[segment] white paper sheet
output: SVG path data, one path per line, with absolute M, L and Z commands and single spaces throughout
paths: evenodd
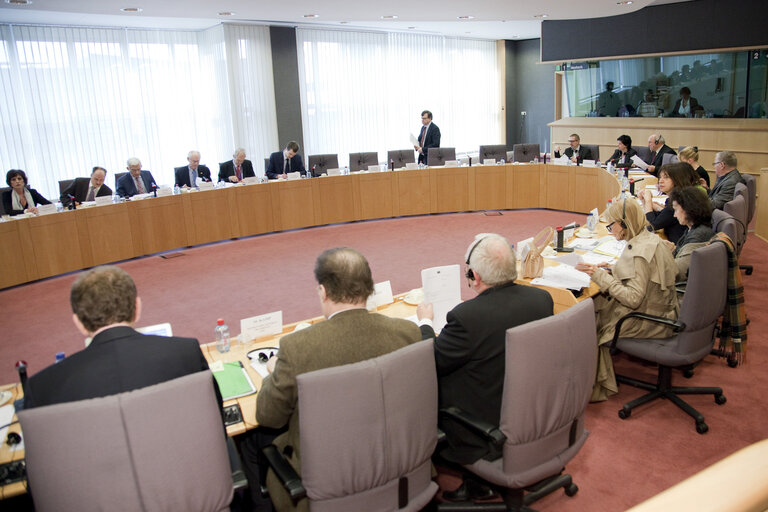
M 460 265 L 452 265 L 423 269 L 421 273 L 425 302 L 433 303 L 434 315 L 433 326 L 436 331 L 441 330 L 446 322 L 446 313 L 461 302 L 460 285 Z
M 568 265 L 559 265 L 551 267 L 545 267 L 541 278 L 532 279 L 532 284 L 539 285 L 577 290 L 590 286 L 590 277 L 585 273 L 578 271 L 573 267 Z
M 414 134 L 410 132 L 409 136 L 411 145 L 416 146 L 418 145 L 418 140 Z
M 637 155 L 635 155 L 630 158 L 635 167 L 645 170 L 648 168 L 648 164 L 647 164 Z

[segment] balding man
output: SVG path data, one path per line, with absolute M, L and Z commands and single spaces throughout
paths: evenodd
M 724 204 L 732 200 L 734 196 L 735 188 L 737 183 L 743 182 L 743 178 L 737 169 L 737 158 L 734 152 L 730 151 L 723 151 L 716 154 L 713 165 L 714 170 L 716 174 L 716 180 L 708 195 L 713 208 L 718 209 L 722 209 Z
M 60 200 L 65 207 L 70 207 L 72 200 L 77 207 L 82 203 L 88 201 L 94 201 L 96 197 L 107 196 L 112 196 L 112 190 L 104 183 L 107 171 L 103 167 L 94 166 L 90 178 L 78 177 L 62 192 Z
M 237 148 L 233 153 L 233 159 L 229 161 L 220 164 L 220 169 L 218 177 L 220 181 L 238 183 L 247 177 L 255 177 L 255 173 L 251 161 L 246 159 L 246 153 L 244 148 Z
M 658 176 L 658 171 L 663 164 L 663 158 L 665 154 L 676 155 L 676 152 L 670 147 L 666 145 L 664 137 L 659 134 L 652 134 L 648 140 L 648 146 L 651 153 L 650 159 L 647 171 L 655 176 Z
M 141 162 L 138 158 L 132 157 L 127 160 L 127 169 L 129 172 L 121 177 L 117 183 L 117 193 L 122 197 L 131 197 L 137 194 L 143 194 L 152 192 L 157 186 L 155 181 L 150 171 L 142 170 L 142 166 Z
M 471 416 L 498 427 L 500 423 L 500 414 L 505 368 L 505 338 L 506 330 L 553 314 L 553 302 L 549 293 L 538 288 L 514 284 L 517 277 L 515 252 L 506 239 L 496 234 L 479 234 L 468 247 L 465 257 L 467 268 L 466 276 L 469 286 L 477 293 L 476 297 L 460 304 L 447 314 L 447 321 L 435 342 L 435 354 L 438 382 L 440 408 L 458 407 Z M 450 463 L 462 465 L 472 463 L 480 459 L 495 460 L 502 456 L 501 450 L 456 422 L 441 416 L 438 421 L 447 438 L 447 447 L 439 452 L 439 456 Z M 466 474 L 464 483 L 455 491 L 445 491 L 442 496 L 452 502 L 492 497 L 493 492 Z M 434 337 L 434 331 L 431 325 L 433 313 L 431 304 L 420 304 L 417 310 L 423 338 Z
M 174 169 L 175 173 L 175 186 L 191 188 L 197 187 L 200 181 L 207 182 L 211 182 L 211 176 L 210 169 L 204 165 L 200 165 L 200 152 L 193 150 L 188 153 L 187 159 L 189 164 Z

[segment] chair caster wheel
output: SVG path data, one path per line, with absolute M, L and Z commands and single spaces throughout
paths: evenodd
M 619 410 L 618 413 L 619 418 L 624 419 L 628 419 L 631 415 L 631 411 L 632 410 L 623 408 L 624 409 Z
M 728 366 L 731 368 L 736 368 L 738 365 L 738 361 L 734 358 L 728 358 L 727 361 Z
M 683 374 L 684 378 L 689 379 L 693 377 L 694 375 L 694 370 L 692 369 L 687 369 L 683 371 Z
M 568 497 L 572 497 L 577 493 L 579 489 L 577 485 L 572 483 L 572 484 L 565 488 L 565 493 Z
M 707 424 L 702 422 L 703 423 L 697 423 L 696 426 L 696 431 L 700 434 L 704 434 L 708 432 L 708 426 Z
M 719 405 L 721 405 L 725 404 L 727 400 L 725 396 L 721 394 L 717 394 L 719 395 L 715 395 L 715 403 Z

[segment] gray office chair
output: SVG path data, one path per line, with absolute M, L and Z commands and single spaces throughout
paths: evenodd
M 632 356 L 658 365 L 658 376 L 655 384 L 620 375 L 615 376 L 618 382 L 647 390 L 649 393 L 627 403 L 619 412 L 619 418 L 628 419 L 634 408 L 660 398 L 667 399 L 695 419 L 696 432 L 703 434 L 709 431 L 704 416 L 679 396 L 686 394 L 712 394 L 716 404 L 721 405 L 727 401 L 720 387 L 683 387 L 671 386 L 672 368 L 687 368 L 705 358 L 713 348 L 715 327 L 724 310 L 726 301 L 728 264 L 725 246 L 718 241 L 695 250 L 691 255 L 688 281 L 678 321 L 642 313 L 631 313 L 621 318 L 616 325 L 611 347 Z M 666 324 L 677 332 L 670 337 L 662 339 L 630 338 L 621 338 L 621 326 L 629 318 Z
M 354 171 L 367 170 L 369 165 L 378 165 L 378 152 L 361 152 L 357 153 L 349 153 L 349 170 Z
M 6 214 L 2 201 L 0 201 L 0 215 L 4 215 Z M 0 187 L 0 194 L 1 196 L 3 192 L 13 189 L 10 187 Z
M 665 165 L 671 163 L 675 163 L 679 162 L 679 159 L 677 155 L 670 153 L 665 153 L 662 157 L 662 165 Z
M 387 156 L 387 162 L 390 166 L 394 164 L 394 169 L 404 168 L 407 163 L 416 163 L 415 155 L 415 151 L 412 149 L 403 149 L 401 150 L 392 150 L 388 151 Z
M 756 207 L 756 180 L 754 176 L 750 174 L 744 173 L 741 175 L 744 182 L 747 188 L 747 202 L 748 206 L 747 223 L 747 228 L 753 219 Z
M 441 166 L 445 165 L 445 162 L 449 160 L 456 160 L 455 152 L 455 148 L 429 148 L 428 151 L 427 166 Z
M 599 151 L 599 145 L 591 144 L 582 144 L 580 145 L 584 148 L 589 149 L 592 154 L 594 160 L 600 160 Z
M 420 511 L 427 505 L 437 491 L 437 486 L 431 479 L 431 457 L 437 442 L 437 380 L 435 368 L 433 343 L 432 339 L 419 342 L 380 357 L 352 364 L 328 368 L 302 374 L 297 377 L 300 418 L 301 479 L 273 445 L 263 451 L 278 477 L 298 502 L 305 494 L 309 502 L 309 509 L 315 512 L 335 512 Z
M 734 217 L 739 226 L 738 232 L 736 238 L 732 238 L 737 250 L 737 254 L 740 256 L 743 247 L 747 240 L 748 224 L 748 207 L 747 196 L 748 192 L 746 186 L 741 183 L 737 183 L 734 193 L 734 198 L 723 206 L 724 211 Z M 753 271 L 753 265 L 740 265 L 740 268 L 744 270 L 747 275 L 751 275 Z
M 140 389 L 115 395 L 24 410 L 18 413 L 25 440 L 26 469 L 36 510 L 61 512 L 89 510 L 176 510 L 227 511 L 233 496 L 233 483 L 219 403 L 215 395 L 211 372 L 204 371 Z
M 64 180 L 60 180 L 58 181 L 59 187 L 59 196 L 63 195 L 64 191 L 76 180 L 72 179 L 66 179 Z
M 485 159 L 493 159 L 497 162 L 504 160 L 506 161 L 507 157 L 506 144 L 499 144 L 497 145 L 480 145 L 478 155 L 478 164 L 482 164 Z
M 539 144 L 532 144 L 515 144 L 513 147 L 513 157 L 515 162 L 523 162 L 527 163 L 532 161 L 540 156 L 540 148 Z
M 339 168 L 338 159 L 337 154 L 320 154 L 318 155 L 312 155 L 308 156 L 308 165 L 307 169 L 311 172 L 313 176 L 319 176 L 327 172 L 327 169 Z
M 584 416 L 594 383 L 597 361 L 597 344 L 593 300 L 587 299 L 559 314 L 509 329 L 506 334 L 505 372 L 499 428 L 480 426 L 455 407 L 440 411 L 463 424 L 502 448 L 503 456 L 495 461 L 479 460 L 463 467 L 502 491 L 506 510 L 530 510 L 527 505 L 561 488 L 571 497 L 578 491 L 570 475 L 562 474 L 565 465 L 577 454 L 589 435 L 584 424 Z M 499 504 L 438 504 L 438 510 L 499 510 Z
M 646 146 L 632 146 L 632 149 L 634 149 L 639 157 L 646 163 L 650 163 L 651 157 L 651 153 L 650 149 Z
M 117 194 L 118 182 L 121 177 L 127 174 L 128 174 L 127 170 L 126 172 L 116 172 L 114 176 L 114 180 L 115 184 L 114 190 L 115 194 Z
M 269 157 L 265 157 L 267 158 L 264 158 L 264 167 L 265 177 L 269 166 L 269 162 L 270 158 Z M 221 163 L 220 166 L 222 165 Z

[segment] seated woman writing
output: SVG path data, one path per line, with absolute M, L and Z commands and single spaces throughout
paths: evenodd
M 653 201 L 651 190 L 645 188 L 638 195 L 647 219 L 654 230 L 664 230 L 664 234 L 668 240 L 674 244 L 679 240 L 686 228 L 675 219 L 671 200 L 669 196 L 663 206 Z M 662 166 L 659 171 L 658 182 L 659 191 L 667 195 L 675 189 L 698 184 L 698 176 L 689 163 L 671 163 Z
M 588 274 L 600 288 L 601 294 L 595 298 L 595 308 L 597 317 L 598 369 L 591 401 L 601 401 L 618 391 L 608 344 L 613 338 L 615 325 L 621 317 L 631 312 L 642 312 L 677 320 L 679 309 L 675 286 L 676 267 L 671 252 L 665 247 L 661 238 L 647 229 L 648 223 L 638 202 L 631 198 L 617 198 L 604 214 L 608 223 L 608 229 L 617 240 L 627 240 L 626 247 L 612 269 L 579 262 L 576 268 Z M 621 337 L 646 338 L 663 338 L 671 335 L 671 330 L 665 326 L 632 318 L 623 323 Z
M 691 254 L 694 250 L 707 244 L 714 235 L 711 225 L 712 207 L 707 195 L 699 186 L 690 186 L 672 190 L 670 195 L 675 217 L 681 225 L 685 227 L 685 231 L 679 239 L 673 249 L 673 254 L 677 268 L 677 281 L 686 281 Z

